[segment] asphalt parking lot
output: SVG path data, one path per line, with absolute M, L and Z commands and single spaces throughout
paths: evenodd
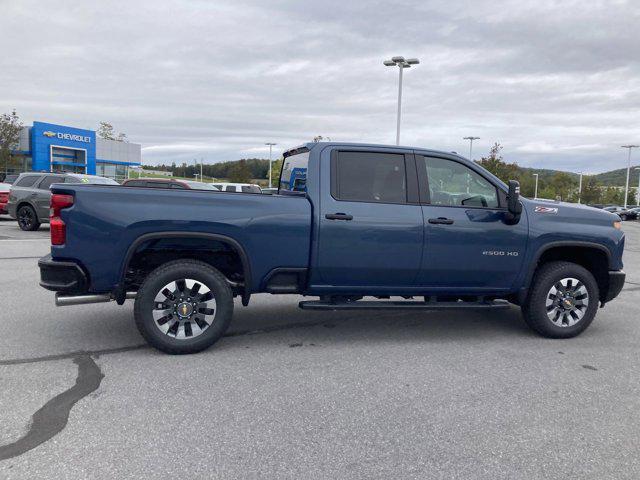
M 248 308 L 238 307 L 228 335 L 207 352 L 190 356 L 168 356 L 146 347 L 133 324 L 131 302 L 54 308 L 53 295 L 38 286 L 37 258 L 48 252 L 48 230 L 22 233 L 12 221 L 0 220 L 0 474 L 0 478 L 341 478 L 640 478 L 640 223 L 625 223 L 627 283 L 619 298 L 599 312 L 594 324 L 580 337 L 566 341 L 539 338 L 524 325 L 517 308 L 496 312 L 350 312 L 324 313 L 298 310 L 296 296 L 254 296 Z

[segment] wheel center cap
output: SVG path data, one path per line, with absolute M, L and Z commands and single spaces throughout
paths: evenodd
M 180 318 L 186 318 L 188 317 L 192 314 L 193 310 L 193 306 L 189 303 L 185 302 L 181 302 L 183 303 L 178 304 L 176 308 L 176 312 Z

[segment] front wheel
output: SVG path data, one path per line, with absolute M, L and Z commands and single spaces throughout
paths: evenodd
M 24 205 L 19 208 L 17 212 L 17 218 L 18 224 L 20 229 L 24 231 L 33 231 L 37 230 L 40 226 L 37 215 L 35 211 L 32 207 L 28 205 Z
M 551 338 L 568 338 L 576 336 L 586 329 L 594 319 L 598 308 L 599 294 L 598 286 L 592 274 L 582 266 L 569 262 L 559 261 L 545 264 L 537 271 L 531 286 L 529 297 L 522 308 L 525 321 L 534 330 L 543 336 Z
M 134 310 L 136 325 L 141 334 L 150 345 L 164 352 L 172 354 L 181 354 L 196 353 L 209 347 L 221 337 L 229 326 L 233 312 L 233 295 L 226 279 L 218 270 L 203 262 L 192 260 L 177 260 L 162 265 L 149 274 L 137 293 Z

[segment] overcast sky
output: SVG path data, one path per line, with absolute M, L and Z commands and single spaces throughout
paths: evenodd
M 619 146 L 628 142 L 640 143 L 640 1 L 563 0 L 471 1 L 256 1 L 145 1 L 109 2 L 0 0 L 0 112 L 15 108 L 26 125 L 36 120 L 93 129 L 104 119 L 142 145 L 144 163 L 192 161 L 203 157 L 208 162 L 269 155 L 264 141 L 277 142 L 276 153 L 320 135 L 339 141 L 394 143 L 395 137 L 398 68 L 383 67 L 382 60 L 394 55 L 420 58 L 421 64 L 405 71 L 401 144 L 468 153 L 468 145 L 461 137 L 472 135 L 482 137 L 474 146 L 474 158 L 484 155 L 495 141 L 503 144 L 505 159 L 527 166 L 598 172 L 626 166 L 626 154 Z

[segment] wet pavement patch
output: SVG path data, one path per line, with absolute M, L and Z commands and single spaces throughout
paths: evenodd
M 29 429 L 25 435 L 13 443 L 0 446 L 0 461 L 12 458 L 23 454 L 54 437 L 66 427 L 71 409 L 80 400 L 96 390 L 104 377 L 99 367 L 89 355 L 81 355 L 72 359 L 78 365 L 78 374 L 75 383 L 72 387 L 51 399 L 41 408 L 33 414 Z

